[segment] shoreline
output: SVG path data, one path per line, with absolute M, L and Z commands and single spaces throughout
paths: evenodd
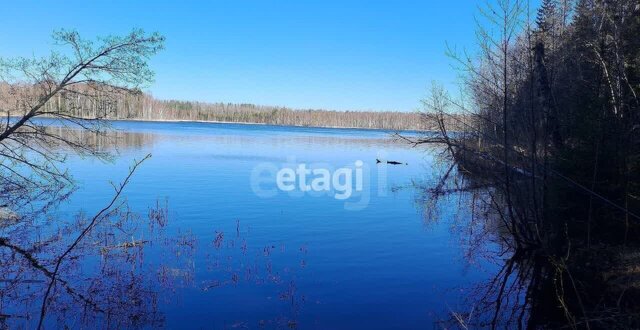
M 160 123 L 188 123 L 211 124 L 229 124 L 248 125 L 265 126 L 284 127 L 307 128 L 332 129 L 357 130 L 378 131 L 399 132 L 422 133 L 432 132 L 429 130 L 401 129 L 375 128 L 351 127 L 339 126 L 315 126 L 293 125 L 276 124 L 266 123 L 246 122 L 224 121 L 189 120 L 187 119 L 149 119 L 129 118 L 125 119 L 123 118 L 117 119 L 111 118 L 99 119 L 101 120 L 111 122 L 137 122 Z M 40 117 L 41 118 L 53 119 L 57 117 L 47 116 Z M 86 119 L 90 121 L 95 119 Z

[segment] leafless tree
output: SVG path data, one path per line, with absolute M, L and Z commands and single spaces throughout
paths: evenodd
M 92 41 L 82 38 L 77 32 L 63 30 L 54 33 L 53 38 L 57 47 L 48 57 L 0 59 L 0 83 L 3 87 L 0 96 L 0 110 L 6 117 L 0 127 L 0 204 L 21 204 L 63 195 L 71 185 L 71 177 L 60 165 L 70 152 L 104 159 L 110 156 L 80 136 L 77 132 L 89 132 L 95 134 L 103 134 L 107 126 L 103 120 L 113 109 L 113 104 L 118 97 L 138 93 L 153 80 L 153 73 L 148 64 L 148 59 L 163 48 L 164 37 L 156 33 L 148 34 L 141 30 L 135 30 L 124 36 L 109 36 Z M 79 97 L 94 104 L 94 112 L 79 114 L 74 107 L 64 107 Z M 64 126 L 67 130 L 51 130 L 46 127 L 51 126 Z M 48 117 L 46 125 L 42 122 L 41 117 Z

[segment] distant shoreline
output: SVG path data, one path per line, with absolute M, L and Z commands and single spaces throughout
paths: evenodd
M 429 132 L 429 130 L 401 129 L 373 128 L 356 127 L 334 126 L 321 126 L 280 124 L 250 122 L 222 121 L 191 120 L 183 119 L 157 119 L 159 120 L 151 119 L 103 119 L 107 121 L 120 121 L 143 122 L 188 123 L 217 124 L 228 124 L 251 125 L 270 126 L 285 127 L 308 128 L 340 129 L 381 131 L 402 132 Z
M 43 112 L 54 115 L 60 113 L 76 118 L 94 118 L 101 115 L 110 120 L 122 120 L 164 122 L 185 122 L 263 125 L 302 127 L 361 129 L 398 131 L 425 131 L 436 128 L 426 121 L 421 112 L 359 111 L 344 111 L 303 109 L 245 104 L 219 103 L 207 103 L 191 101 L 159 100 L 148 94 L 119 94 L 104 98 L 95 99 L 80 93 L 77 97 L 69 98 L 60 103 L 56 100 L 45 102 Z M 5 91 L 0 91 L 8 96 L 5 102 L 13 103 L 15 98 Z M 78 91 L 88 87 L 77 84 Z M 0 85 L 7 90 L 12 86 Z
M 110 122 L 137 122 L 160 123 L 189 123 L 212 124 L 231 124 L 246 125 L 267 126 L 284 127 L 307 128 L 334 129 L 376 131 L 397 132 L 420 133 L 427 133 L 433 131 L 427 130 L 403 129 L 372 128 L 356 127 L 334 126 L 313 126 L 282 124 L 263 123 L 251 122 L 219 121 L 194 120 L 182 119 L 150 119 L 128 118 L 121 118 L 117 119 L 113 118 L 105 118 L 99 120 Z M 51 116 L 40 116 L 39 119 L 58 119 L 58 118 Z M 85 120 L 94 120 L 96 119 L 88 118 Z M 10 118 L 17 118 L 15 115 Z

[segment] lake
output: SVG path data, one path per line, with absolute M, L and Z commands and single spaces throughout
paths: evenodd
M 310 128 L 231 124 L 130 122 L 112 122 L 117 131 L 117 157 L 111 162 L 72 156 L 65 162 L 79 189 L 53 211 L 56 219 L 73 219 L 79 212 L 90 216 L 109 203 L 114 191 L 109 182 L 121 182 L 134 160 L 151 153 L 152 157 L 142 163 L 123 192 L 131 213 L 140 214 L 139 223 L 108 236 L 92 238 L 93 247 L 102 251 L 77 264 L 69 274 L 79 274 L 78 283 L 97 274 L 119 274 L 115 281 L 94 281 L 84 289 L 123 284 L 124 274 L 132 274 L 132 283 L 141 285 L 138 320 L 125 326 L 181 328 L 252 328 L 349 329 L 430 328 L 451 317 L 451 310 L 469 311 L 465 298 L 473 284 L 487 279 L 496 266 L 468 254 L 471 247 L 461 220 L 467 213 L 461 205 L 460 196 L 452 195 L 434 205 L 425 196 L 425 187 L 434 186 L 448 165 L 438 161 L 438 147 L 415 147 L 392 137 L 391 132 L 368 130 Z M 298 181 L 290 184 L 292 191 L 283 191 L 276 182 L 277 171 L 305 164 L 310 168 L 324 168 L 331 174 L 342 168 L 353 170 L 361 160 L 362 189 L 352 188 L 348 198 L 338 199 L 335 185 L 328 191 L 301 191 Z M 84 327 L 81 320 L 71 322 L 69 316 L 80 314 L 82 304 L 70 302 L 68 310 L 51 311 L 45 323 L 51 327 L 66 323 L 73 327 Z M 37 317 L 40 302 L 15 304 L 12 308 Z M 10 319 L 10 324 L 32 328 L 38 317 Z M 104 266 L 111 251 L 127 255 L 112 266 Z M 145 218 L 159 211 L 162 216 L 152 229 Z M 103 315 L 92 320 L 106 327 L 114 325 Z M 130 288 L 108 289 L 120 295 L 132 294 Z M 384 160 L 399 161 L 402 165 L 385 165 Z M 152 322 L 139 315 L 153 313 Z

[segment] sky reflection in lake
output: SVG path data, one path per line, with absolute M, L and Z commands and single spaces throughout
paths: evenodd
M 146 217 L 157 205 L 166 206 L 168 219 L 160 237 L 153 236 L 143 226 L 129 235 L 132 241 L 150 240 L 140 249 L 145 258 L 137 264 L 157 294 L 157 308 L 166 327 L 174 328 L 187 324 L 191 327 L 226 327 L 371 328 L 405 328 L 430 327 L 451 309 L 463 309 L 461 288 L 485 278 L 488 265 L 470 264 L 464 257 L 466 248 L 453 229 L 458 206 L 455 197 L 439 204 L 439 218 L 424 217 L 419 188 L 435 182 L 441 167 L 434 159 L 434 151 L 417 148 L 392 140 L 389 132 L 341 129 L 291 128 L 251 125 L 175 123 L 119 122 L 112 125 L 118 130 L 118 156 L 113 163 L 103 163 L 90 159 L 70 158 L 68 164 L 79 185 L 78 191 L 55 212 L 58 217 L 69 218 L 81 210 L 90 215 L 105 205 L 113 194 L 109 181 L 117 182 L 125 176 L 132 161 L 150 153 L 154 155 L 141 166 L 124 192 L 131 210 Z M 348 166 L 361 159 L 370 170 L 366 188 L 372 191 L 368 205 L 358 212 L 345 209 L 344 202 L 327 195 L 295 197 L 281 191 L 271 198 L 260 198 L 251 189 L 251 172 L 258 164 L 268 162 L 280 165 L 293 157 L 296 162 L 326 164 L 335 168 Z M 386 180 L 380 181 L 376 159 L 381 155 L 408 165 L 386 166 Z M 81 267 L 82 271 L 90 272 L 92 267 Z

